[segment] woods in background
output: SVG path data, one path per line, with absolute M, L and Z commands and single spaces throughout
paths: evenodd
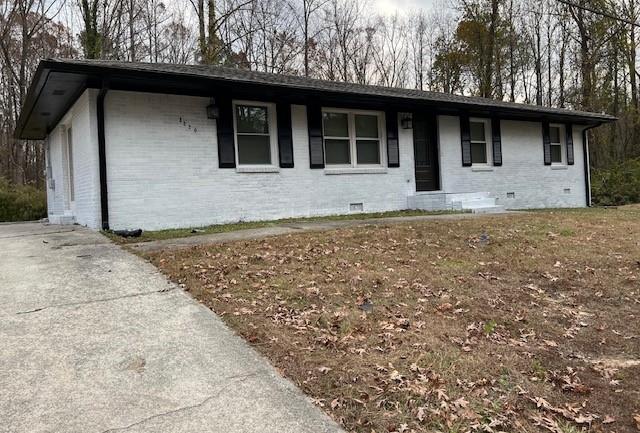
M 620 166 L 623 161 L 640 157 L 637 64 L 639 0 L 443 0 L 431 10 L 405 11 L 392 16 L 380 16 L 367 0 L 123 0 L 0 0 L 0 175 L 17 184 L 43 185 L 43 148 L 37 143 L 13 139 L 13 131 L 32 75 L 41 57 L 77 57 L 131 61 L 214 64 L 270 72 L 303 75 L 315 78 L 421 89 L 608 113 L 618 116 L 621 121 L 593 132 L 590 161 L 597 172 Z

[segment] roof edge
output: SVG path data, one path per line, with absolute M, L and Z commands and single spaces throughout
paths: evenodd
M 353 84 L 354 88 L 348 88 L 350 83 L 346 83 L 315 79 L 308 79 L 309 83 L 304 83 L 305 78 L 291 75 L 281 75 L 301 82 L 277 82 L 272 79 L 280 75 L 254 71 L 243 71 L 235 77 L 231 75 L 236 70 L 232 68 L 214 67 L 221 72 L 217 75 L 207 75 L 205 70 L 173 70 L 154 68 L 154 66 L 177 67 L 183 65 L 121 62 L 102 60 L 91 60 L 48 58 L 40 61 L 31 82 L 13 135 L 19 139 L 24 139 L 24 132 L 28 122 L 47 82 L 47 78 L 51 72 L 82 74 L 89 76 L 100 77 L 111 75 L 129 75 L 134 78 L 138 75 L 181 78 L 195 78 L 206 81 L 248 84 L 283 89 L 296 89 L 303 91 L 330 94 L 341 94 L 358 95 L 363 97 L 402 101 L 412 101 L 416 104 L 447 104 L 452 110 L 469 111 L 484 111 L 498 113 L 522 113 L 523 117 L 536 116 L 542 119 L 567 118 L 575 118 L 577 123 L 589 126 L 615 122 L 618 118 L 608 114 L 541 106 L 453 94 L 451 100 L 430 99 L 431 94 L 440 95 L 440 92 L 417 91 L 423 93 L 422 97 L 401 93 L 412 89 L 399 89 L 397 94 L 392 93 L 395 88 L 369 85 Z M 387 94 L 366 93 L 365 89 L 382 92 L 392 92 Z M 325 84 L 325 88 L 313 86 L 313 83 Z M 259 78 L 253 80 L 246 74 L 252 74 Z M 186 69 L 191 66 L 195 68 L 199 65 L 185 65 Z M 83 90 L 88 87 L 85 82 Z M 265 81 L 258 81 L 261 77 Z
M 117 73 L 147 73 L 162 76 L 179 76 L 230 82 L 264 85 L 276 87 L 310 90 L 372 96 L 377 96 L 349 89 L 319 89 L 309 85 L 293 84 L 289 83 L 257 82 L 241 77 L 231 78 L 218 76 L 208 76 L 191 72 L 162 70 L 152 68 L 156 66 L 203 66 L 201 65 L 182 65 L 166 63 L 132 62 L 52 58 L 44 60 L 62 72 L 77 72 L 79 68 L 95 73 L 106 71 L 112 74 Z M 558 116 L 581 117 L 608 122 L 618 121 L 617 117 L 605 113 L 601 113 L 535 105 L 474 96 L 447 94 L 442 92 L 420 91 L 425 94 L 425 99 L 404 95 L 376 95 L 381 98 L 394 98 L 418 101 L 428 101 L 428 94 L 450 95 L 461 100 L 447 102 L 458 106 L 483 107 L 499 110 L 510 110 L 534 113 L 543 117 L 545 115 L 553 117 Z M 226 67 L 214 66 L 219 70 L 229 72 L 238 71 L 247 72 L 264 77 L 272 77 L 277 76 L 308 80 L 309 82 L 322 83 L 333 85 L 352 84 L 363 88 L 383 90 L 417 90 L 413 89 L 386 87 L 375 85 L 367 85 L 301 77 L 295 75 L 277 74 L 258 71 L 249 71 Z M 434 98 L 433 102 L 441 102 Z

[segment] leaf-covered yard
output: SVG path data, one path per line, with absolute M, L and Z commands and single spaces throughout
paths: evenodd
M 428 431 L 455 432 L 479 431 L 548 432 L 635 432 L 640 430 L 640 207 L 615 209 L 539 212 L 499 217 L 345 229 L 151 254 L 150 260 L 218 314 L 348 431 L 366 433 Z

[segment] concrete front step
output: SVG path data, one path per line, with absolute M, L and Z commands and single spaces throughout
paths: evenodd
M 51 224 L 60 225 L 71 225 L 75 224 L 75 217 L 71 215 L 50 215 L 49 217 L 49 221 Z
M 470 209 L 472 213 L 476 214 L 480 214 L 501 213 L 506 212 L 506 208 L 502 205 L 492 205 L 494 206 L 478 207 Z
M 456 201 L 452 202 L 453 208 L 460 208 L 468 210 L 476 208 L 490 207 L 496 205 L 496 198 L 476 198 L 474 199 Z
M 469 211 L 475 213 L 497 213 L 504 212 L 505 208 L 501 205 L 497 205 L 497 199 L 487 192 L 465 193 L 453 193 L 432 192 L 428 193 L 419 193 L 408 197 L 408 209 L 434 210 L 449 209 L 461 211 Z

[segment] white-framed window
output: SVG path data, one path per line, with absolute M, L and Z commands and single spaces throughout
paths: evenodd
M 490 146 L 489 146 L 491 134 L 491 127 L 489 119 L 482 119 L 472 118 L 470 121 L 470 131 L 471 153 L 472 165 L 488 165 L 490 162 L 489 152 Z
M 327 108 L 322 110 L 323 122 L 323 134 L 325 161 L 325 165 L 329 167 L 383 167 L 385 159 L 383 150 L 384 138 L 384 117 L 383 112 Z
M 66 131 L 67 160 L 68 166 L 68 179 L 69 199 L 71 202 L 75 202 L 75 182 L 74 178 L 73 141 L 72 128 L 68 127 Z
M 251 101 L 233 101 L 234 119 L 234 126 L 236 157 L 239 166 L 258 167 L 275 166 L 277 159 L 277 121 L 275 104 Z
M 552 124 L 549 128 L 550 143 L 551 163 L 554 165 L 561 165 L 565 163 L 564 158 L 565 134 L 564 125 Z

